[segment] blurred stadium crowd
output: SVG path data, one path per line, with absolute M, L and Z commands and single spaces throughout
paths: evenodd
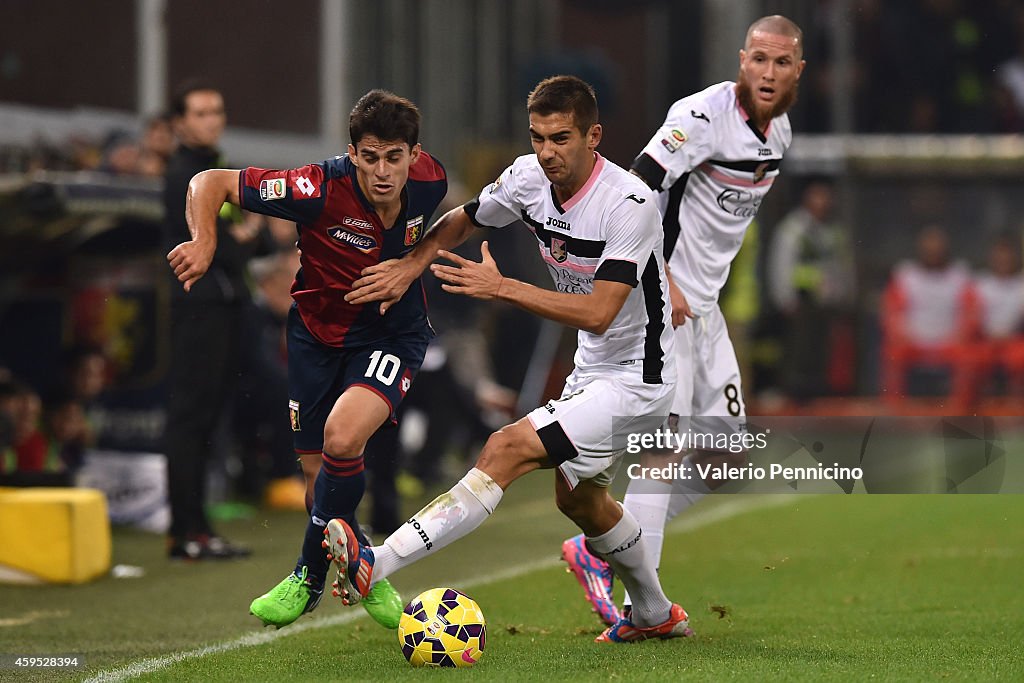
M 828 172 L 786 173 L 749 235 L 721 299 L 743 364 L 749 413 L 821 413 L 881 410 L 957 414 L 1019 409 L 1024 393 L 1024 276 L 1021 272 L 1022 219 L 1014 175 L 980 169 L 855 170 L 850 177 Z M 145 491 L 161 484 L 109 468 L 89 472 L 89 461 L 125 454 L 159 456 L 163 425 L 170 279 L 161 248 L 160 178 L 176 143 L 171 115 L 157 112 L 132 127 L 117 127 L 100 136 L 82 132 L 56 143 L 45 136 L 0 144 L 0 483 L 58 483 L 124 477 L 123 483 L 103 483 L 109 495 L 132 501 L 123 518 L 158 528 L 167 521 L 147 506 Z M 896 3 L 867 0 L 851 3 L 853 134 L 1024 134 L 1024 8 L 1016 1 L 918 0 Z M 488 432 L 550 393 L 571 363 L 572 335 L 555 332 L 525 314 L 446 295 L 431 281 L 427 292 L 438 337 L 404 409 L 404 427 L 371 444 L 368 466 L 378 463 L 373 525 L 387 532 L 397 524 L 396 488 L 446 478 L 437 463 L 468 458 Z M 215 473 L 212 497 L 302 508 L 301 485 L 290 450 L 282 332 L 296 260 L 293 226 L 267 223 L 274 249 L 248 264 L 252 299 L 245 355 L 252 357 L 218 435 L 226 456 Z M 833 132 L 836 48 L 830 28 L 837 2 L 790 3 L 805 20 L 807 66 L 800 100 L 792 116 L 796 135 Z M 502 234 L 491 237 L 494 252 L 504 253 L 509 275 L 541 283 L 546 279 L 529 242 Z M 473 192 L 481 179 L 452 160 L 447 169 Z M 470 195 L 453 182 L 448 204 L 465 201 Z M 514 130 L 508 137 L 523 144 L 526 132 Z M 502 169 L 491 163 L 484 181 Z M 565 2 L 576 13 L 585 3 Z M 614 12 L 596 2 L 594 12 Z M 665 92 L 666 102 L 684 93 Z M 228 95 L 229 120 L 236 110 Z

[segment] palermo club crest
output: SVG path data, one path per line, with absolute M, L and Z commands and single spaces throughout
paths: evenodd
M 561 263 L 565 262 L 567 258 L 567 252 L 565 240 L 552 237 L 550 251 L 552 256 L 556 262 Z
M 764 179 L 767 172 L 770 164 L 767 162 L 762 162 L 756 166 L 753 176 L 753 183 L 759 183 Z

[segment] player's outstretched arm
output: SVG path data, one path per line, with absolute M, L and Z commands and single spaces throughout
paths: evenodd
M 462 207 L 458 207 L 448 212 L 436 221 L 428 233 L 413 250 L 400 259 L 390 259 L 364 269 L 360 278 L 353 283 L 353 289 L 345 297 L 346 302 L 357 305 L 380 301 L 381 316 L 404 295 L 410 285 L 436 257 L 439 250 L 451 249 L 463 243 L 476 228 L 472 223 Z
M 187 192 L 185 214 L 192 240 L 179 244 L 167 254 L 169 264 L 186 292 L 205 274 L 212 260 L 217 244 L 217 218 L 220 208 L 225 201 L 238 205 L 239 170 L 212 169 L 198 173 L 190 181 Z
M 431 268 L 432 272 L 445 283 L 441 287 L 448 292 L 466 295 L 485 300 L 496 299 L 513 304 L 542 317 L 596 334 L 603 334 L 609 327 L 633 289 L 627 284 L 605 280 L 595 280 L 591 294 L 574 294 L 551 291 L 501 275 L 485 241 L 481 245 L 482 262 L 475 262 L 443 249 L 438 254 L 457 265 L 451 266 L 436 263 Z

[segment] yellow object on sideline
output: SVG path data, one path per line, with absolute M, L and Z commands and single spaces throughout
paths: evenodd
M 99 490 L 79 488 L 0 488 L 0 582 L 17 583 L 82 583 L 103 575 L 109 570 L 111 559 L 111 536 L 105 496 Z

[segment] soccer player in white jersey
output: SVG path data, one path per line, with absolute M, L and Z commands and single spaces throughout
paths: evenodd
M 446 292 L 514 304 L 528 311 L 579 329 L 575 366 L 559 397 L 491 435 L 470 472 L 448 492 L 432 501 L 379 546 L 361 547 L 351 529 L 340 519 L 328 523 L 325 543 L 338 566 L 337 593 L 349 604 L 366 595 L 373 583 L 468 534 L 493 512 L 510 483 L 536 468 L 556 468 L 556 506 L 579 526 L 595 551 L 608 561 L 633 596 L 632 618 L 619 620 L 598 636 L 597 642 L 622 642 L 687 635 L 687 613 L 664 595 L 637 520 L 607 493 L 630 433 L 659 427 L 670 412 L 676 379 L 668 285 L 664 267 L 661 222 L 652 191 L 638 178 L 596 153 L 602 134 L 593 88 L 574 76 L 559 76 L 541 81 L 527 99 L 533 154 L 519 158 L 473 200 L 443 216 L 415 250 L 402 259 L 368 267 L 347 298 L 354 303 L 381 301 L 382 310 L 391 304 L 438 254 L 456 265 L 432 265 Z M 481 262 L 469 261 L 447 250 L 464 241 L 476 226 L 499 228 L 520 220 L 533 232 L 555 284 L 556 292 L 503 277 L 484 242 Z
M 778 174 L 780 162 L 792 139 L 787 111 L 796 99 L 798 82 L 804 66 L 802 31 L 792 20 L 776 15 L 760 18 L 749 27 L 740 53 L 738 81 L 718 83 L 672 104 L 665 121 L 633 163 L 631 170 L 658 192 L 669 262 L 679 379 L 672 411 L 679 434 L 732 434 L 745 429 L 745 413 L 738 362 L 717 300 L 747 229 Z M 655 566 L 660 562 L 665 523 L 724 481 L 634 479 L 629 483 L 624 505 L 640 523 Z M 581 535 L 564 542 L 562 553 L 600 618 L 614 624 L 620 614 L 611 596 L 612 568 L 591 553 Z M 685 457 L 695 473 L 695 463 L 742 465 L 747 455 L 696 449 Z M 680 456 L 649 453 L 642 456 L 642 467 L 661 467 Z

